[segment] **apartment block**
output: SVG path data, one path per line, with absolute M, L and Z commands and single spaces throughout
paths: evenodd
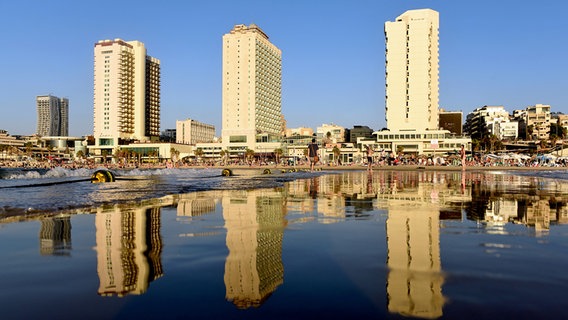
M 408 10 L 393 21 L 386 22 L 384 28 L 386 40 L 386 121 L 388 130 L 412 130 L 421 131 L 438 129 L 439 77 L 439 13 L 430 9 Z
M 526 108 L 525 120 L 527 127 L 527 131 L 532 139 L 545 140 L 549 139 L 551 118 L 550 105 L 536 104 L 534 106 L 530 106 Z
M 472 112 L 467 115 L 464 131 L 473 138 L 480 139 L 486 136 L 493 134 L 497 135 L 498 133 L 492 124 L 497 123 L 505 123 L 510 121 L 509 111 L 508 113 L 503 106 L 484 106 L 480 108 L 477 108 Z
M 120 39 L 102 40 L 94 45 L 94 136 L 96 140 L 96 145 L 105 148 L 110 148 L 136 141 L 142 142 L 159 140 L 160 131 L 160 60 L 147 55 L 147 51 L 143 43 L 138 41 L 124 41 Z
M 69 100 L 66 98 L 61 98 L 50 95 L 36 96 L 37 116 L 37 128 L 36 133 L 41 136 L 68 136 Z
M 281 50 L 271 43 L 268 36 L 255 23 L 248 26 L 239 24 L 223 37 L 222 86 L 222 139 L 224 148 L 233 154 L 243 152 L 246 148 L 255 149 L 257 142 L 265 142 L 278 141 L 282 133 L 281 90 L 282 65 Z
M 213 125 L 202 123 L 198 121 L 191 119 L 184 120 L 180 120 L 176 121 L 176 143 L 185 144 L 189 144 L 194 145 L 198 143 L 206 143 L 213 142 L 215 135 L 215 128 Z

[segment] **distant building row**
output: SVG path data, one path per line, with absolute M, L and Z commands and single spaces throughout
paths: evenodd
M 563 137 L 568 129 L 568 116 L 560 113 L 552 113 L 549 105 L 536 104 L 523 110 L 514 110 L 512 115 L 501 106 L 485 106 L 476 109 L 467 115 L 466 121 L 464 127 L 464 131 L 474 139 L 481 139 L 493 135 L 502 140 L 514 140 L 518 139 L 527 140 L 548 140 L 552 136 Z

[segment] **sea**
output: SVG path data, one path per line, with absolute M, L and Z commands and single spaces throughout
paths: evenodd
M 111 170 L 105 168 L 85 169 L 0 169 L 0 302 L 2 319 L 181 319 L 320 319 L 568 319 L 563 298 L 568 289 L 568 188 L 568 170 L 518 170 L 399 170 L 395 167 L 369 171 L 362 169 L 305 171 L 288 168 L 235 168 L 228 177 L 221 168 L 182 168 Z M 115 181 L 91 182 L 96 171 L 111 171 Z

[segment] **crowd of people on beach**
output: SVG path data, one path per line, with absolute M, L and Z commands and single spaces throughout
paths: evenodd
M 370 169 L 378 167 L 401 166 L 428 166 L 503 167 L 568 167 L 568 157 L 552 157 L 537 156 L 511 157 L 488 154 L 481 156 L 468 155 L 467 157 L 453 156 L 446 157 L 438 156 L 411 156 L 388 154 L 377 152 L 369 152 L 366 157 L 359 162 L 345 163 L 322 160 L 313 156 L 295 160 L 284 159 L 277 165 L 282 167 L 295 166 L 306 166 L 311 167 L 312 162 L 314 166 L 333 167 L 347 167 L 358 166 Z M 251 167 L 270 166 L 277 166 L 273 159 L 257 159 L 246 161 L 242 159 L 224 162 L 216 161 L 188 162 L 165 160 L 160 162 L 148 163 L 129 162 L 125 163 L 96 163 L 92 161 L 71 162 L 43 161 L 20 161 L 6 160 L 0 161 L 0 168 L 15 168 L 48 169 L 56 167 L 62 167 L 68 169 L 77 169 L 82 168 L 93 169 L 104 167 L 111 169 L 142 169 L 175 168 L 213 167 L 232 166 L 247 166 Z

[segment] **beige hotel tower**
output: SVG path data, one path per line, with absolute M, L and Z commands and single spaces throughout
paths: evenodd
M 120 39 L 113 40 L 101 40 L 94 45 L 94 136 L 97 147 L 111 151 L 119 145 L 127 144 L 136 141 L 153 141 L 159 139 L 160 121 L 160 60 L 146 55 L 146 49 L 143 43 L 138 41 L 124 41 Z
M 438 51 L 439 43 L 439 13 L 430 9 L 408 10 L 391 22 L 385 22 L 386 50 L 386 114 L 387 128 L 392 131 L 404 131 L 409 130 L 421 132 L 438 129 L 439 79 L 439 55 Z
M 244 152 L 247 148 L 255 150 L 257 142 L 270 142 L 280 135 L 282 130 L 281 93 L 281 50 L 269 41 L 268 37 L 255 23 L 248 26 L 242 25 L 237 25 L 228 33 L 223 36 L 222 97 L 222 134 L 223 148 L 232 153 Z

